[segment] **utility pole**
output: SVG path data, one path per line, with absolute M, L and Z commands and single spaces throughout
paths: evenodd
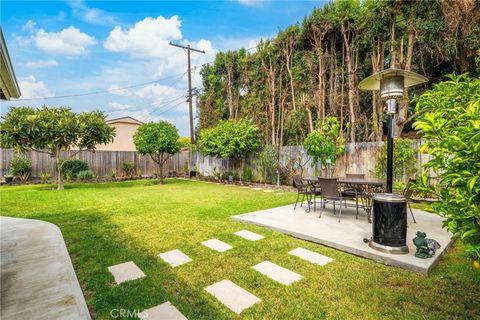
M 191 72 L 191 61 L 190 57 L 191 51 L 193 51 L 205 54 L 205 51 L 197 49 L 190 47 L 190 45 L 185 46 L 177 44 L 170 42 L 169 44 L 172 46 L 178 47 L 186 50 L 188 59 L 188 84 L 189 108 L 190 130 L 190 137 L 192 145 L 195 141 L 193 123 L 193 117 L 192 96 Z

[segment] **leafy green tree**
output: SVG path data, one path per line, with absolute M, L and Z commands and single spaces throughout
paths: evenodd
M 231 119 L 222 121 L 215 127 L 203 130 L 200 135 L 199 144 L 201 151 L 206 155 L 225 158 L 239 159 L 259 149 L 261 146 L 258 127 L 245 120 L 236 121 Z
M 393 165 L 394 170 L 393 175 L 394 181 L 401 181 L 403 177 L 408 177 L 412 175 L 417 172 L 417 149 L 412 148 L 412 140 L 406 139 L 395 139 Z M 384 144 L 381 150 L 380 156 L 378 160 L 374 170 L 377 177 L 382 179 L 386 178 L 387 154 L 387 146 L 388 145 Z
M 0 145 L 4 148 L 11 148 L 21 151 L 31 150 L 48 154 L 55 159 L 58 179 L 58 191 L 64 188 L 62 168 L 64 162 L 60 157 L 60 152 L 65 150 L 78 149 L 68 158 L 73 158 L 78 152 L 85 150 L 94 152 L 97 144 L 109 144 L 115 135 L 114 129 L 106 123 L 104 114 L 99 111 L 86 112 L 77 114 L 67 107 L 49 107 L 45 106 L 40 108 L 22 107 L 13 107 L 3 116 L 0 125 Z
M 459 76 L 450 76 L 448 80 L 435 85 L 433 89 L 422 94 L 417 100 L 417 111 L 420 115 L 413 126 L 426 141 L 421 150 L 431 155 L 432 159 L 423 166 L 427 169 L 431 169 L 438 174 L 439 182 L 438 186 L 429 186 L 427 172 L 422 178 L 417 187 L 418 191 L 425 192 L 432 192 L 438 196 L 439 202 L 432 204 L 432 209 L 441 216 L 445 217 L 444 226 L 465 243 L 468 255 L 475 260 L 480 261 L 480 79 L 470 77 L 466 74 Z
M 179 152 L 180 148 L 179 137 L 177 128 L 172 124 L 165 121 L 161 121 L 157 123 L 147 123 L 140 126 L 134 134 L 134 143 L 138 152 L 144 155 L 150 155 L 153 161 L 159 165 L 160 173 L 160 183 L 163 183 L 163 168 L 166 161 L 175 153 Z
M 339 121 L 336 117 L 327 117 L 325 123 L 318 125 L 316 130 L 312 131 L 305 139 L 304 144 L 307 154 L 313 158 L 312 166 L 320 162 L 323 167 L 329 162 L 334 165 L 338 156 L 345 152 L 345 140 L 341 133 Z

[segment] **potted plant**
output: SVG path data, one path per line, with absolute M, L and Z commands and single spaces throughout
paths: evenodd
M 7 184 L 13 182 L 14 176 L 10 174 L 6 174 L 4 177 L 5 181 Z

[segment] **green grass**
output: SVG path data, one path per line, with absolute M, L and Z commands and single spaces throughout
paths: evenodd
M 303 241 L 266 229 L 233 221 L 231 215 L 284 205 L 292 202 L 296 197 L 291 192 L 279 197 L 271 193 L 184 180 L 167 180 L 165 185 L 157 185 L 150 181 L 139 181 L 103 184 L 67 184 L 65 191 L 48 190 L 39 185 L 0 188 L 1 215 L 45 220 L 58 225 L 62 231 L 75 269 L 93 318 L 108 319 L 112 309 L 144 310 L 169 300 L 189 319 L 236 319 L 236 315 L 218 302 L 203 289 L 207 286 L 223 279 L 229 279 L 262 299 L 261 303 L 244 311 L 239 318 L 248 319 L 472 319 L 480 317 L 480 272 L 472 270 L 461 245 L 455 245 L 444 257 L 429 278 L 398 268 L 390 267 L 323 246 Z M 283 286 L 249 268 L 265 259 L 304 275 L 304 279 L 289 286 Z M 106 267 L 132 260 L 148 275 L 142 279 L 116 285 Z M 315 266 L 286 253 L 300 246 L 336 259 L 323 267 Z M 159 258 L 158 253 L 179 248 L 193 259 L 191 263 L 172 269 Z M 203 246 L 199 242 L 216 237 L 232 245 L 233 249 L 223 253 L 217 253 Z M 254 243 L 231 234 L 244 228 L 265 235 L 265 239 Z

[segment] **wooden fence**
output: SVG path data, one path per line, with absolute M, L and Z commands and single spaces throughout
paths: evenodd
M 74 157 L 87 161 L 91 170 L 98 176 L 108 176 L 114 169 L 119 176 L 122 172 L 121 166 L 123 162 L 133 162 L 143 175 L 151 176 L 159 171 L 157 166 L 149 156 L 142 156 L 136 152 L 124 151 L 96 151 L 95 153 L 87 152 L 80 152 Z M 336 161 L 335 174 L 342 176 L 347 172 L 352 173 L 364 173 L 369 177 L 373 177 L 375 168 L 383 142 L 370 142 L 364 143 L 347 144 L 345 153 Z M 166 164 L 164 172 L 173 171 L 181 172 L 185 163 L 190 163 L 195 166 L 200 174 L 210 176 L 214 175 L 214 169 L 218 172 L 233 171 L 240 172 L 241 163 L 235 160 L 210 157 L 197 152 L 182 151 L 169 159 Z M 315 170 L 307 156 L 303 146 L 284 146 L 279 149 L 280 161 L 284 166 L 295 158 L 300 158 L 304 169 L 304 176 L 315 176 Z M 35 152 L 29 152 L 25 155 L 32 161 L 32 177 L 38 177 L 43 171 L 55 175 L 54 159 L 47 154 Z M 0 177 L 4 176 L 9 170 L 9 163 L 13 155 L 12 150 L 0 149 Z M 254 154 L 246 158 L 243 165 L 251 167 L 254 177 L 259 177 L 261 169 Z M 429 156 L 418 152 L 417 171 L 422 172 L 422 165 L 429 160 Z M 411 147 L 419 149 L 423 141 L 415 141 Z M 70 155 L 75 151 L 63 152 L 63 157 Z

